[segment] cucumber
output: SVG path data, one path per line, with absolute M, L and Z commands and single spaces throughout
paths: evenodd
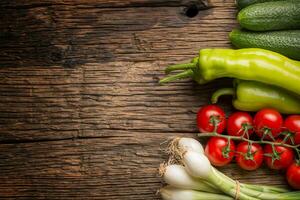
M 261 48 L 273 51 L 281 54 L 293 59 L 300 60 L 300 30 L 291 30 L 263 32 L 259 32 L 245 31 L 234 29 L 229 35 L 230 40 L 235 47 L 240 48 Z
M 273 1 L 280 1 L 278 0 L 236 0 L 237 7 L 240 9 L 241 9 L 253 4 L 266 2 Z
M 289 1 L 287 0 L 285 1 L 280 1 L 259 3 L 251 5 L 241 10 L 238 14 L 238 20 L 241 26 L 241 27 L 254 31 L 282 30 L 287 29 L 300 29 L 300 0 Z

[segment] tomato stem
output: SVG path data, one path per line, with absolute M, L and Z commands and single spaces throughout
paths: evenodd
M 228 142 L 227 140 L 227 144 L 222 150 L 222 154 L 224 158 L 229 158 L 229 153 L 231 152 L 230 147 L 230 140 L 231 139 L 227 138 Z
M 238 136 L 222 135 L 215 132 L 209 132 L 207 133 L 200 133 L 199 132 L 198 137 L 215 137 L 215 136 L 228 139 L 231 140 L 245 141 L 249 143 L 267 144 L 273 145 L 286 147 L 294 149 L 297 153 L 298 154 L 298 158 L 300 158 L 300 150 L 298 148 L 300 147 L 300 143 L 299 145 L 294 145 L 286 144 L 282 142 L 275 142 L 263 140 L 256 141 L 254 140 L 248 139 L 242 136 Z
M 213 128 L 213 132 L 217 132 L 217 130 L 218 126 L 221 121 L 220 117 L 218 116 L 212 115 L 214 116 L 210 116 L 209 122 L 213 125 L 214 129 Z
M 271 163 L 273 167 L 274 165 L 274 163 L 275 161 L 280 159 L 280 154 L 282 154 L 282 152 L 280 152 L 280 153 L 276 151 L 274 143 L 271 145 L 272 149 L 271 160 L 272 158 Z
M 251 152 L 252 142 L 248 142 L 247 151 L 246 155 L 244 155 L 244 157 L 246 160 L 250 160 L 255 161 L 254 158 L 254 154 L 257 152 Z
M 273 142 L 274 140 L 275 142 L 275 139 L 272 134 L 271 129 L 267 127 L 263 128 L 263 134 L 261 140 L 262 141 L 264 141 L 264 138 L 267 136 L 269 136 Z
M 290 140 L 291 144 L 294 145 L 295 144 L 293 136 L 293 133 L 292 133 L 288 131 L 282 133 L 284 136 L 285 134 L 285 136 L 282 142 L 284 142 L 284 143 L 289 140 Z
M 249 130 L 253 129 L 253 126 L 250 125 L 246 123 L 244 123 L 243 122 L 242 127 L 240 131 L 243 131 L 242 137 L 245 137 L 246 135 L 247 139 L 249 139 L 250 135 L 249 137 Z

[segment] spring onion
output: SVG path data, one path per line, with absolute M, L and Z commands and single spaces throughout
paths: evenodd
M 176 188 L 174 187 L 166 186 L 161 189 L 160 192 L 161 195 L 164 200 L 233 200 L 233 198 L 225 195 L 217 194 L 210 193 L 197 191 L 193 190 L 189 190 Z
M 203 147 L 200 142 L 192 138 L 181 138 L 179 139 L 178 140 L 178 148 L 183 150 L 186 151 L 194 151 L 199 153 L 202 154 L 204 153 L 204 151 Z
M 221 191 L 225 194 L 224 198 L 227 199 L 237 198 L 243 200 L 256 200 L 260 199 L 265 200 L 275 200 L 283 199 L 290 200 L 299 199 L 300 192 L 289 192 L 285 189 L 271 186 L 265 186 L 246 184 L 242 184 L 233 180 L 213 167 L 208 159 L 204 154 L 202 145 L 198 141 L 191 138 L 187 139 L 176 138 L 171 144 L 170 148 L 174 155 L 181 160 L 177 160 L 184 166 L 178 165 L 173 165 L 165 166 L 163 172 L 163 177 L 166 183 L 173 187 L 162 188 L 162 195 L 164 200 L 196 199 L 202 199 L 203 195 L 205 195 L 205 199 L 209 199 L 209 195 L 218 193 Z M 214 195 L 214 199 L 222 199 L 221 197 L 217 198 Z
M 189 175 L 186 171 L 184 167 L 180 165 L 172 164 L 174 165 L 162 166 L 160 170 L 162 174 L 163 180 L 168 184 L 175 187 L 185 189 L 190 189 L 215 193 L 220 193 L 220 191 L 214 187 L 214 186 L 203 180 L 202 179 L 198 179 Z
M 193 176 L 199 178 L 201 178 L 215 185 L 226 194 L 231 195 L 229 196 L 235 197 L 236 195 L 236 189 L 237 185 L 234 183 L 220 176 L 219 177 L 217 173 L 214 173 L 213 167 L 211 165 L 208 159 L 204 154 L 200 154 L 196 152 L 191 151 L 187 151 L 184 155 L 182 159 L 182 163 L 183 162 L 188 173 Z M 247 195 L 240 191 L 239 196 L 241 200 L 258 200 L 255 198 Z

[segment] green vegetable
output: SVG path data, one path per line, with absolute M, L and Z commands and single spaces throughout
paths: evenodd
M 239 9 L 241 9 L 248 6 L 253 4 L 266 2 L 273 1 L 280 1 L 278 0 L 236 0 L 236 3 Z
M 296 29 L 300 28 L 300 1 L 276 1 L 274 2 L 269 2 L 254 4 L 247 7 L 241 10 L 238 14 L 238 20 L 241 26 L 241 27 L 245 28 L 249 30 L 257 31 L 278 30 L 292 29 Z
M 183 166 L 176 164 L 169 165 L 165 164 L 162 164 L 159 169 L 160 174 L 165 182 L 166 183 L 173 187 L 184 189 L 189 189 L 207 192 L 214 193 L 220 193 L 221 191 L 214 185 L 208 182 L 203 179 L 196 178 L 192 176 L 187 172 Z M 204 154 L 204 150 L 200 142 L 192 138 L 180 137 L 182 138 L 178 137 L 173 140 L 169 146 L 168 152 L 174 153 L 190 151 L 196 152 L 199 154 Z M 288 190 L 284 188 L 262 185 L 256 185 L 240 183 L 241 187 L 256 191 L 267 193 L 279 193 L 288 192 Z M 216 170 L 219 176 L 221 176 L 227 180 L 231 180 L 230 178 L 220 172 Z
M 160 189 L 160 193 L 162 197 L 163 200 L 233 200 L 233 198 L 225 195 L 210 193 L 206 192 L 202 192 L 198 191 L 178 188 L 170 186 L 166 186 Z
M 300 60 L 300 30 L 273 31 L 269 32 L 255 32 L 243 30 L 234 29 L 229 35 L 230 40 L 233 45 L 239 48 L 261 48 L 273 51 L 281 54 L 293 59 Z
M 197 151 L 201 145 L 199 141 L 197 146 L 194 141 L 191 145 L 187 144 L 187 143 L 179 149 L 175 148 L 172 148 L 177 157 L 181 157 L 180 163 L 184 163 L 184 168 L 189 175 L 201 181 L 205 181 L 217 187 L 221 191 L 230 196 L 235 197 L 236 193 L 236 182 L 229 178 L 226 178 L 217 173 L 217 170 L 213 168 L 210 162 L 206 156 L 201 151 Z M 239 196 L 241 200 L 259 200 L 244 193 L 245 192 L 253 194 L 261 194 L 261 192 L 256 191 L 241 187 L 240 189 Z M 178 174 L 174 172 L 174 176 L 177 176 Z M 183 151 L 185 153 L 179 153 Z M 182 181 L 186 181 L 184 178 Z M 184 197 L 180 199 L 185 199 Z
M 198 59 L 193 59 L 192 63 L 183 64 L 170 66 L 165 69 L 166 73 L 177 70 L 185 70 L 178 74 L 170 76 L 160 80 L 160 83 L 165 83 L 183 78 L 191 77 L 200 84 L 203 84 L 218 78 L 227 77 L 245 80 L 251 80 L 273 85 L 283 88 L 300 96 L 300 61 L 292 60 L 280 54 L 267 50 L 255 48 L 248 48 L 244 49 L 235 50 L 229 49 L 204 49 L 200 50 Z
M 178 188 L 187 189 L 191 189 L 195 190 L 208 192 L 213 193 L 220 193 L 220 190 L 219 190 L 215 187 L 204 180 L 193 177 L 188 174 L 183 166 L 179 165 L 173 164 L 174 165 L 162 166 L 162 169 L 159 170 L 162 171 L 162 176 L 164 181 L 171 186 Z
M 235 88 L 223 88 L 216 91 L 212 96 L 212 103 L 216 103 L 221 95 L 234 95 L 233 101 L 233 105 L 236 109 L 246 111 L 257 111 L 263 108 L 273 108 L 284 114 L 300 114 L 300 100 L 299 98 L 280 88 L 266 84 L 254 81 L 235 80 Z
M 222 199 L 226 199 L 255 200 L 279 200 L 284 199 L 286 200 L 299 199 L 300 192 L 286 192 L 286 190 L 281 188 L 257 185 L 252 185 L 250 186 L 246 184 L 238 183 L 213 167 L 208 159 L 204 154 L 202 146 L 198 141 L 191 138 L 189 139 L 184 139 L 181 143 L 181 139 L 175 138 L 171 143 L 168 151 L 171 157 L 170 156 L 169 163 L 174 157 L 178 162 L 183 164 L 183 166 L 177 165 L 167 165 L 163 170 L 159 169 L 162 173 L 163 179 L 170 185 L 160 190 L 163 200 L 179 200 Z M 202 133 L 198 135 L 214 134 L 214 136 L 218 136 L 217 132 L 211 133 Z M 236 139 L 238 136 L 232 136 L 220 135 L 223 137 L 230 137 Z M 220 191 L 225 194 L 221 196 Z M 167 188 L 171 190 L 164 190 Z

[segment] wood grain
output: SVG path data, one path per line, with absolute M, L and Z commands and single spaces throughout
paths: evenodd
M 158 85 L 158 79 L 163 76 L 163 68 L 170 64 L 187 61 L 196 56 L 199 48 L 216 47 L 229 48 L 228 32 L 237 25 L 235 18 L 236 10 L 233 1 L 213 0 L 207 2 L 180 0 L 131 0 L 127 1 L 113 0 L 106 1 L 98 0 L 56 0 L 28 1 L 2 0 L 0 6 L 0 105 L 0 197 L 6 199 L 143 199 L 159 199 L 156 193 L 161 185 L 161 181 L 157 174 L 158 165 L 167 158 L 162 149 L 162 143 L 176 136 L 195 136 L 196 130 L 195 115 L 199 107 L 209 102 L 209 97 L 216 88 L 231 85 L 231 80 L 224 79 L 200 86 L 188 79 L 163 86 Z M 276 172 L 263 168 L 255 172 L 250 173 L 239 170 L 233 163 L 230 167 L 222 169 L 226 174 L 243 182 L 277 185 L 285 185 L 284 176 L 278 176 Z M 190 18 L 184 14 L 190 5 L 196 5 L 200 11 L 197 16 Z M 232 110 L 229 98 L 224 98 L 220 104 L 229 114 Z
M 221 6 L 216 6 L 209 9 L 199 11 L 198 15 L 193 18 L 186 17 L 183 11 L 187 8 L 183 6 L 175 7 L 128 7 L 120 8 L 80 7 L 73 5 L 56 5 L 48 7 L 36 7 L 25 9 L 2 9 L 0 27 L 2 31 L 0 51 L 1 60 L 0 66 L 45 66 L 58 65 L 68 67 L 73 67 L 87 63 L 95 62 L 128 61 L 177 61 L 195 56 L 197 51 L 201 48 L 210 47 L 229 47 L 228 33 L 236 24 L 234 19 L 236 10 L 232 2 Z
M 167 134 L 164 132 L 158 133 L 122 131 L 122 136 L 116 136 L 88 139 L 80 139 L 44 142 L 40 142 L 21 144 L 4 144 L 0 146 L 0 151 L 6 153 L 0 154 L 1 163 L 0 165 L 1 169 L 0 196 L 5 197 L 21 198 L 30 197 L 40 198 L 79 199 L 92 198 L 101 199 L 132 199 L 136 200 L 149 199 L 159 199 L 156 192 L 162 184 L 157 169 L 160 163 L 166 159 L 165 155 L 162 150 L 163 147 L 162 142 L 176 136 L 193 136 L 193 134 L 187 134 L 177 133 Z M 243 182 L 278 185 L 282 184 L 283 178 L 278 176 L 276 172 L 268 170 L 265 168 L 261 169 L 256 172 L 247 172 L 239 170 L 235 164 L 229 165 L 229 167 L 222 169 L 228 175 L 236 178 Z
M 201 5 L 209 5 L 216 6 L 233 5 L 233 1 L 209 0 L 210 1 L 202 0 L 128 0 L 124 1 L 118 0 L 33 0 L 22 2 L 15 0 L 2 0 L 1 3 L 1 8 L 18 9 L 27 9 L 39 7 L 48 7 L 57 5 L 64 6 L 93 7 L 101 8 L 132 7 L 162 7 L 164 6 L 171 7 L 188 6 L 192 4 Z
M 47 68 L 37 67 L 33 69 L 27 68 L 6 68 L 0 69 L 0 77 L 2 81 L 0 104 L 1 141 L 59 139 L 102 136 L 116 134 L 121 130 L 127 130 L 157 132 L 196 132 L 195 115 L 200 105 L 208 103 L 209 96 L 215 88 L 223 84 L 223 80 L 203 86 L 199 86 L 189 80 L 163 86 L 157 83 L 158 78 L 162 76 L 163 69 L 166 63 L 148 62 L 131 63 L 125 61 L 101 64 L 89 64 L 73 69 L 66 69 L 54 66 Z M 229 81 L 226 85 L 231 85 Z

